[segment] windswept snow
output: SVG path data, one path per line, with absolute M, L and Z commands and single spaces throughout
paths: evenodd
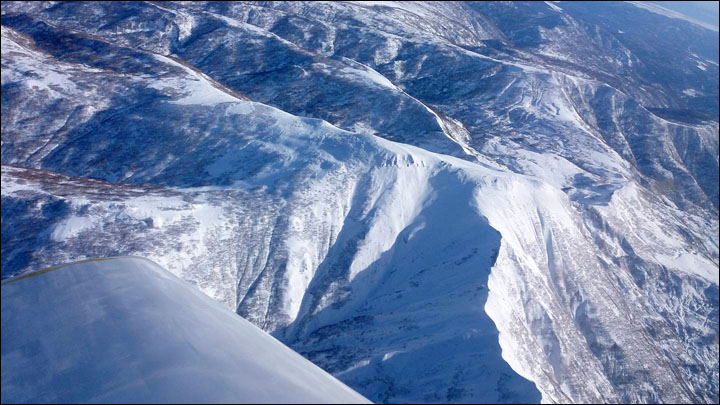
M 181 91 L 182 97 L 170 102 L 182 105 L 215 105 L 220 103 L 237 102 L 238 98 L 230 94 L 203 74 L 195 71 L 166 56 L 155 54 L 154 57 L 161 61 L 182 68 L 188 75 L 180 79 L 173 77 L 165 80 L 153 81 L 151 87 L 159 90 L 172 91 Z
M 717 122 L 675 123 L 648 111 L 649 106 L 684 105 L 688 96 L 709 95 L 713 63 L 696 55 L 685 68 L 689 80 L 659 85 L 643 75 L 645 68 L 667 78 L 678 72 L 640 57 L 644 51 L 670 52 L 602 29 L 602 17 L 580 18 L 574 4 L 476 3 L 175 3 L 157 6 L 140 2 L 62 3 L 51 5 L 7 1 L 3 6 L 3 177 L 3 276 L 87 257 L 135 255 L 149 258 L 291 347 L 369 398 L 381 402 L 717 402 L 717 306 L 718 222 L 717 169 Z M 630 15 L 649 17 L 645 11 L 621 4 Z
M 363 65 L 360 69 L 349 68 L 349 67 L 341 69 L 340 74 L 348 74 L 351 76 L 359 76 L 363 79 L 370 82 L 375 83 L 381 86 L 387 87 L 393 89 L 397 89 L 388 79 L 381 75 L 377 72 Z
M 352 1 L 352 3 L 368 6 L 376 6 L 387 7 L 401 10 L 426 18 L 431 18 L 432 14 L 432 10 L 427 9 L 422 2 L 410 1 Z
M 557 12 L 562 12 L 562 8 L 556 5 L 555 2 L 545 1 L 545 5 L 546 4 L 552 9 Z
M 93 222 L 91 218 L 87 217 L 71 217 L 55 226 L 51 235 L 52 240 L 57 241 L 62 241 L 75 236 L 82 231 L 93 227 Z

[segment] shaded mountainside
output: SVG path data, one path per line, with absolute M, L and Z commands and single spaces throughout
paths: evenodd
M 687 402 L 718 402 L 718 65 L 716 33 L 627 4 L 503 3 L 159 3 L 150 2 L 64 3 L 13 3 L 2 4 L 2 277 L 85 257 L 132 255 L 147 256 L 276 337 L 374 402 L 505 402 Z M 642 28 L 659 22 L 673 35 L 653 37 Z

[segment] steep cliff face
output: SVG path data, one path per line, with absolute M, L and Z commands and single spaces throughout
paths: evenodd
M 716 402 L 718 397 L 718 201 L 717 36 L 687 22 L 671 20 L 630 5 L 583 6 L 548 3 L 523 4 L 403 3 L 109 3 L 2 4 L 2 276 L 85 257 L 136 255 L 148 257 L 277 337 L 375 402 L 538 402 Z M 659 19 L 682 35 L 674 42 L 658 42 L 622 21 L 631 17 L 649 26 Z M 659 67 L 660 54 L 683 52 L 678 65 Z

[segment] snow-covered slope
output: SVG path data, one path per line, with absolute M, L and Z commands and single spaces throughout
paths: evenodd
M 2 287 L 2 403 L 367 403 L 367 400 L 272 337 L 152 262 L 142 258 L 124 257 L 87 260 L 40 271 L 4 281 Z
M 2 80 L 2 276 L 88 257 L 139 255 L 152 259 L 293 348 L 375 402 L 671 402 L 718 402 L 718 180 L 717 68 L 699 30 L 670 24 L 698 49 L 683 50 L 682 67 L 659 62 L 656 53 L 680 47 L 660 41 L 660 51 L 638 28 L 660 17 L 632 6 L 525 3 L 231 3 L 112 3 L 3 3 Z M 631 39 L 607 30 L 632 16 L 637 26 L 623 27 Z M 617 20 L 602 20 L 609 9 Z

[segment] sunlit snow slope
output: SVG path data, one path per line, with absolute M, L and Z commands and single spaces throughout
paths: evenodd
M 152 262 L 142 258 L 124 257 L 90 260 L 52 268 L 5 281 L 2 287 L 2 403 L 368 403 L 366 399 L 264 332 Z
M 34 3 L 6 2 L 2 6 L 2 277 L 84 258 L 130 255 L 148 257 L 264 330 L 374 402 L 468 403 L 718 402 L 718 208 L 717 33 L 620 2 L 430 2 L 426 3 L 170 2 Z

